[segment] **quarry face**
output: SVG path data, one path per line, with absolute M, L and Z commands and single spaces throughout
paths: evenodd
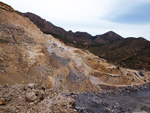
M 22 16 L 17 13 L 18 12 L 5 10 L 5 8 L 0 8 L 0 86 L 0 111 L 5 112 L 21 112 L 22 108 L 24 112 L 65 112 L 78 112 L 75 110 L 74 106 L 75 100 L 79 101 L 80 95 L 75 98 L 75 94 L 87 93 L 95 93 L 107 91 L 112 91 L 112 90 L 129 86 L 138 85 L 147 83 L 150 79 L 150 73 L 149 72 L 127 69 L 113 65 L 86 50 L 79 49 L 67 46 L 62 42 L 50 35 L 46 35 L 41 32 L 29 19 Z M 83 98 L 87 96 L 86 94 Z

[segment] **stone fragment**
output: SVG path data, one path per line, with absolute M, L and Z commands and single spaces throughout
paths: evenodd
M 5 105 L 7 103 L 5 99 L 0 99 L 0 105 Z
M 55 79 L 53 77 L 49 76 L 47 77 L 43 80 L 43 81 L 41 86 L 47 89 L 53 88 L 54 86 Z
M 42 100 L 44 99 L 44 92 L 39 90 L 37 90 L 35 94 L 37 96 L 38 96 L 39 99 Z
M 33 83 L 29 83 L 28 86 L 30 88 L 34 88 L 35 86 L 35 84 Z
M 36 94 L 34 93 L 36 92 L 30 92 L 26 94 L 26 99 L 28 102 L 32 102 L 36 100 L 37 98 Z

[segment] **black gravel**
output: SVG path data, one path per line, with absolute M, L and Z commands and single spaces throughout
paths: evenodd
M 135 112 L 142 113 L 140 112 L 150 113 L 150 83 L 148 83 L 143 85 L 137 86 L 132 86 L 127 87 L 112 91 L 108 91 L 101 93 L 91 93 L 75 94 L 75 109 L 80 113 L 130 113 Z

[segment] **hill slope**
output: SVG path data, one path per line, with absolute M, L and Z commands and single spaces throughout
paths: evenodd
M 15 12 L 10 12 L 0 8 L 1 13 L 0 20 L 0 40 L 1 46 L 0 44 L 1 50 L 0 48 L 1 53 L 0 60 L 0 74 L 1 84 L 9 83 L 14 84 L 15 82 L 19 82 L 23 81 L 30 82 L 34 80 L 31 80 L 39 76 L 43 76 L 42 83 L 45 84 L 46 82 L 46 86 L 52 85 L 52 87 L 58 91 L 71 92 L 99 91 L 102 90 L 100 85 L 106 85 L 111 86 L 113 85 L 117 87 L 128 85 L 143 83 L 149 81 L 149 77 L 146 72 L 139 72 L 135 70 L 125 69 L 108 63 L 105 60 L 98 57 L 87 51 L 67 46 L 61 42 L 50 35 L 46 35 L 41 32 L 29 19 L 20 15 Z M 140 73 L 141 73 L 146 76 L 141 76 Z
M 69 44 L 69 42 L 79 46 L 84 45 L 101 44 L 111 42 L 113 41 L 122 39 L 122 37 L 115 33 L 111 31 L 103 35 L 92 36 L 89 34 L 85 32 L 78 32 L 80 31 L 73 33 L 75 32 L 69 31 L 68 32 L 61 28 L 56 26 L 49 22 L 34 14 L 29 12 L 27 13 L 22 13 L 20 12 L 18 13 L 24 16 L 29 18 L 37 27 L 41 29 L 42 32 L 47 34 L 51 34 L 57 38 L 61 39 L 62 41 L 66 41 L 66 44 Z M 115 38 L 110 38 L 113 37 Z
M 57 27 L 38 16 L 32 13 L 19 13 L 22 15 L 29 18 L 37 27 L 41 29 L 42 32 L 47 34 L 51 34 L 57 38 L 62 41 L 66 44 L 70 46 L 81 48 L 84 48 L 88 50 L 98 56 L 108 60 L 108 61 L 118 65 L 120 65 L 127 68 L 138 69 L 150 70 L 150 61 L 149 56 L 150 58 L 149 52 L 150 54 L 150 49 L 148 49 L 150 44 L 150 42 L 141 38 L 135 39 L 137 38 L 129 38 L 125 39 L 117 34 L 111 31 L 106 33 L 102 35 L 92 36 L 90 34 L 83 32 L 78 32 L 74 33 L 71 31 L 68 32 L 63 29 L 59 27 Z
M 110 64 L 105 60 L 98 57 L 86 50 L 79 49 L 72 47 L 67 46 L 52 36 L 43 34 L 37 26 L 32 23 L 29 19 L 20 15 L 14 11 L 13 12 L 4 8 L 0 8 L 1 15 L 0 16 L 0 82 L 0 112 L 5 113 L 21 113 L 19 112 L 28 113 L 39 113 L 37 112 L 48 113 L 54 112 L 61 113 L 75 113 L 79 110 L 83 108 L 88 109 L 84 106 L 80 107 L 80 103 L 77 97 L 75 100 L 75 93 L 78 93 L 79 99 L 81 93 L 87 92 L 91 94 L 97 92 L 101 92 L 118 88 L 127 87 L 126 90 L 117 90 L 120 91 L 124 91 L 129 92 L 132 90 L 149 90 L 149 84 L 142 85 L 150 81 L 150 72 L 126 69 Z M 103 106 L 98 105 L 104 102 L 102 100 L 100 103 L 101 93 L 98 101 L 97 96 L 93 95 L 92 98 L 89 95 L 89 100 L 95 98 L 92 102 L 91 107 L 94 105 L 104 108 Z M 81 99 L 81 106 L 82 106 L 82 102 L 85 99 Z M 146 102 L 141 103 L 146 105 Z M 145 95 L 143 98 L 148 97 Z
M 126 39 L 109 43 L 102 45 L 94 46 L 89 46 L 88 50 L 97 55 L 100 57 L 104 58 L 109 61 L 118 65 L 128 68 L 136 69 L 140 70 L 141 69 L 150 70 L 150 42 L 142 38 L 126 38 Z

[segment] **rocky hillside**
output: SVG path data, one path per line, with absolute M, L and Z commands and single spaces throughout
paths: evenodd
M 73 46 L 78 46 L 76 45 L 80 46 L 87 45 L 98 44 L 102 44 L 122 39 L 122 37 L 115 33 L 111 31 L 107 33 L 102 35 L 92 36 L 89 34 L 85 32 L 75 32 L 75 33 L 71 31 L 68 31 L 68 32 L 61 28 L 56 26 L 49 22 L 34 14 L 29 12 L 27 13 L 22 13 L 20 12 L 18 13 L 24 16 L 29 18 L 37 27 L 41 29 L 42 32 L 47 34 L 51 34 L 57 38 L 61 40 L 67 44 L 71 44 Z
M 110 62 L 111 62 L 118 65 L 128 68 L 136 69 L 141 70 L 141 69 L 146 70 L 150 70 L 150 42 L 146 40 L 143 38 L 125 38 L 127 39 L 117 41 L 110 43 L 109 43 L 102 45 L 97 45 L 89 46 L 88 50 L 102 58 L 104 58 Z
M 150 42 L 146 40 L 143 38 L 127 38 L 127 39 L 120 36 L 112 31 L 106 33 L 101 35 L 92 36 L 89 34 L 85 32 L 76 32 L 74 33 L 71 31 L 68 32 L 63 29 L 59 27 L 57 27 L 51 23 L 32 13 L 19 13 L 22 15 L 29 18 L 37 27 L 41 29 L 42 32 L 47 34 L 51 34 L 68 45 L 71 46 L 79 48 L 84 48 L 88 50 L 96 55 L 105 59 L 117 65 L 122 66 L 128 68 L 144 70 L 150 70 L 150 58 L 149 60 L 150 54 L 150 49 L 148 49 L 150 44 Z
M 83 50 L 67 46 L 61 42 L 50 35 L 46 35 L 41 32 L 29 19 L 20 15 L 15 12 L 9 12 L 5 10 L 1 9 L 0 24 L 1 24 L 0 29 L 1 57 L 0 55 L 1 62 L 1 66 L 0 70 L 1 74 L 0 78 L 3 84 L 7 83 L 6 80 L 12 84 L 16 82 L 22 82 L 20 81 L 28 82 L 32 81 L 32 79 L 38 76 L 42 76 L 48 79 L 43 79 L 42 83 L 46 83 L 47 86 L 49 86 L 47 82 L 50 82 L 50 87 L 55 87 L 58 91 L 71 92 L 99 91 L 103 89 L 99 85 L 109 85 L 107 86 L 115 85 L 116 87 L 122 85 L 126 85 L 139 84 L 144 83 L 149 80 L 148 75 L 144 72 L 139 72 L 135 70 L 126 69 L 107 63 L 107 61 L 96 56 L 86 50 Z
M 144 84 L 150 81 L 150 72 L 127 69 L 110 64 L 105 60 L 98 57 L 86 50 L 79 49 L 72 47 L 67 46 L 51 35 L 43 34 L 39 28 L 27 18 L 22 16 L 15 12 L 11 12 L 4 8 L 0 8 L 0 70 L 0 109 L 3 113 L 14 112 L 20 113 L 21 112 L 41 112 L 45 113 L 50 112 L 77 112 L 74 108 L 74 97 L 73 93 L 96 92 L 101 92 L 115 89 L 128 86 Z

